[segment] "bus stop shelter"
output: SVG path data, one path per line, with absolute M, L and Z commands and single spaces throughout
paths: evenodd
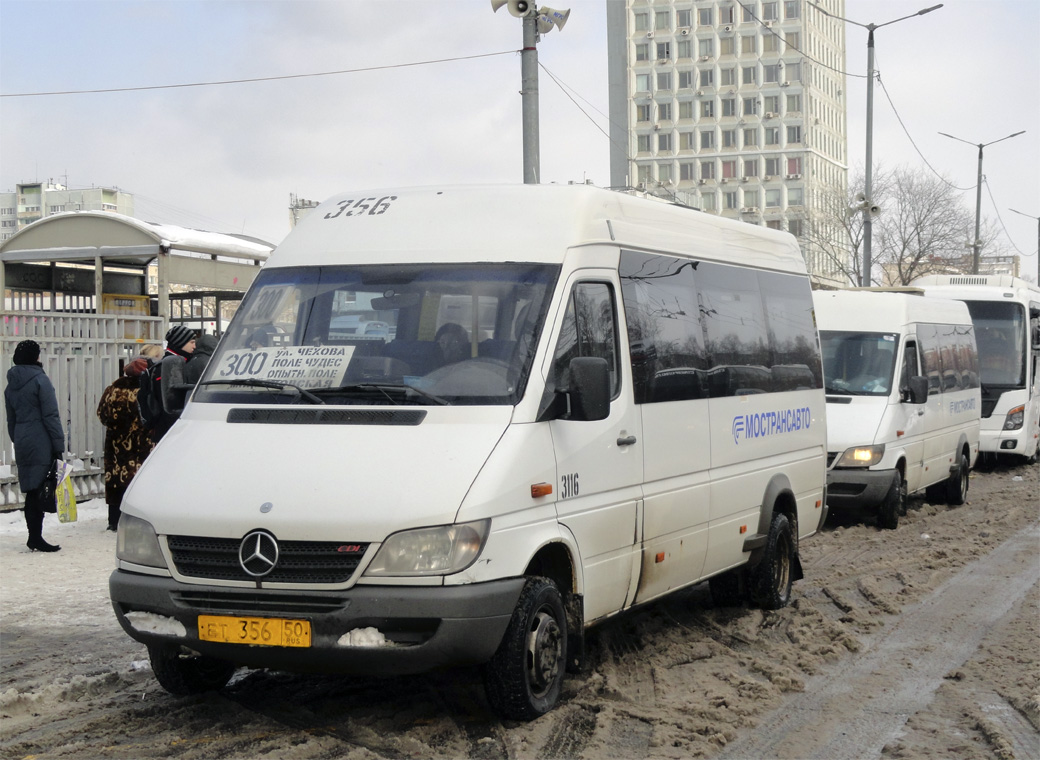
M 0 245 L 0 393 L 4 388 L 16 343 L 28 337 L 42 344 L 44 368 L 56 388 L 66 439 L 66 452 L 76 465 L 73 481 L 79 498 L 103 495 L 103 452 L 104 430 L 95 414 L 103 389 L 118 377 L 124 363 L 137 355 L 145 343 L 161 344 L 169 322 L 190 324 L 189 318 L 170 306 L 201 291 L 230 298 L 247 290 L 274 246 L 258 239 L 148 222 L 114 213 L 87 211 L 58 214 L 33 222 Z M 17 465 L 7 432 L 6 413 L 0 406 L 0 510 L 21 506 L 22 496 L 17 486 Z M 154 264 L 157 274 L 155 286 L 150 288 L 148 270 Z

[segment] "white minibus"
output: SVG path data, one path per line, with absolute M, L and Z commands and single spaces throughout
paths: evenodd
M 930 497 L 956 506 L 965 503 L 970 473 L 978 455 L 981 405 L 977 354 L 970 315 L 963 302 L 941 299 L 927 299 L 919 294 L 855 290 L 851 291 L 815 291 L 814 298 L 822 345 L 827 406 L 828 465 L 828 505 L 833 511 L 864 508 L 877 511 L 879 527 L 893 530 L 906 510 L 908 494 L 927 488 Z
M 986 456 L 1005 455 L 1034 464 L 1040 456 L 1040 287 L 1024 280 L 1005 275 L 932 275 L 913 281 L 912 286 L 921 288 L 927 296 L 963 300 L 967 305 L 974 323 L 979 354 L 982 391 L 982 425 L 980 451 Z
M 158 682 L 176 694 L 222 688 L 237 666 L 378 675 L 416 673 L 444 666 L 480 664 L 489 702 L 502 716 L 529 720 L 554 707 L 565 671 L 581 667 L 585 629 L 622 611 L 709 578 L 719 604 L 745 600 L 769 610 L 786 604 L 800 572 L 799 542 L 817 531 L 825 518 L 825 399 L 810 287 L 799 247 L 791 235 L 652 200 L 584 185 L 399 189 L 340 194 L 318 207 L 278 247 L 251 286 L 177 423 L 152 452 L 125 495 L 110 593 L 117 618 L 130 636 L 146 644 Z M 361 336 L 343 330 L 355 309 L 386 328 Z M 281 331 L 278 345 L 251 345 L 249 336 L 269 325 Z

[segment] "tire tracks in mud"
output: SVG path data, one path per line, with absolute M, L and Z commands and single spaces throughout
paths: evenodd
M 895 621 L 878 632 L 860 657 L 842 663 L 836 670 L 811 681 L 805 692 L 789 699 L 781 710 L 763 718 L 756 729 L 727 746 L 719 758 L 823 758 L 827 760 L 879 757 L 883 748 L 898 732 L 910 717 L 929 703 L 946 673 L 967 661 L 987 633 L 1040 579 L 1040 566 L 1034 560 L 1040 533 L 1040 522 L 1020 530 L 991 553 L 963 567 L 924 598 L 904 609 Z M 991 580 L 994 576 L 1007 579 L 996 593 Z

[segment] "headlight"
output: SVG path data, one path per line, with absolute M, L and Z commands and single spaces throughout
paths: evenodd
M 870 446 L 853 447 L 846 450 L 841 456 L 835 466 L 838 467 L 854 467 L 861 468 L 870 467 L 880 462 L 884 453 L 885 445 L 872 445 Z
M 117 540 L 117 559 L 144 566 L 166 568 L 167 565 L 160 548 L 157 534 L 151 524 L 144 520 L 124 513 L 118 523 Z
M 1021 405 L 1010 410 L 1007 414 L 1003 428 L 1004 431 L 1018 430 L 1022 428 L 1024 423 L 1025 409 L 1025 405 Z
M 390 536 L 379 549 L 373 561 L 364 574 L 370 576 L 445 575 L 460 572 L 472 564 L 478 556 L 488 533 L 490 519 L 470 523 L 449 525 L 405 531 Z

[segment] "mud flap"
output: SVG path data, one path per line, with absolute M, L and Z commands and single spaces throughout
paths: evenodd
M 564 601 L 565 612 L 567 619 L 567 655 L 566 672 L 571 674 L 580 673 L 585 664 L 585 640 L 583 596 L 579 594 L 568 594 Z

